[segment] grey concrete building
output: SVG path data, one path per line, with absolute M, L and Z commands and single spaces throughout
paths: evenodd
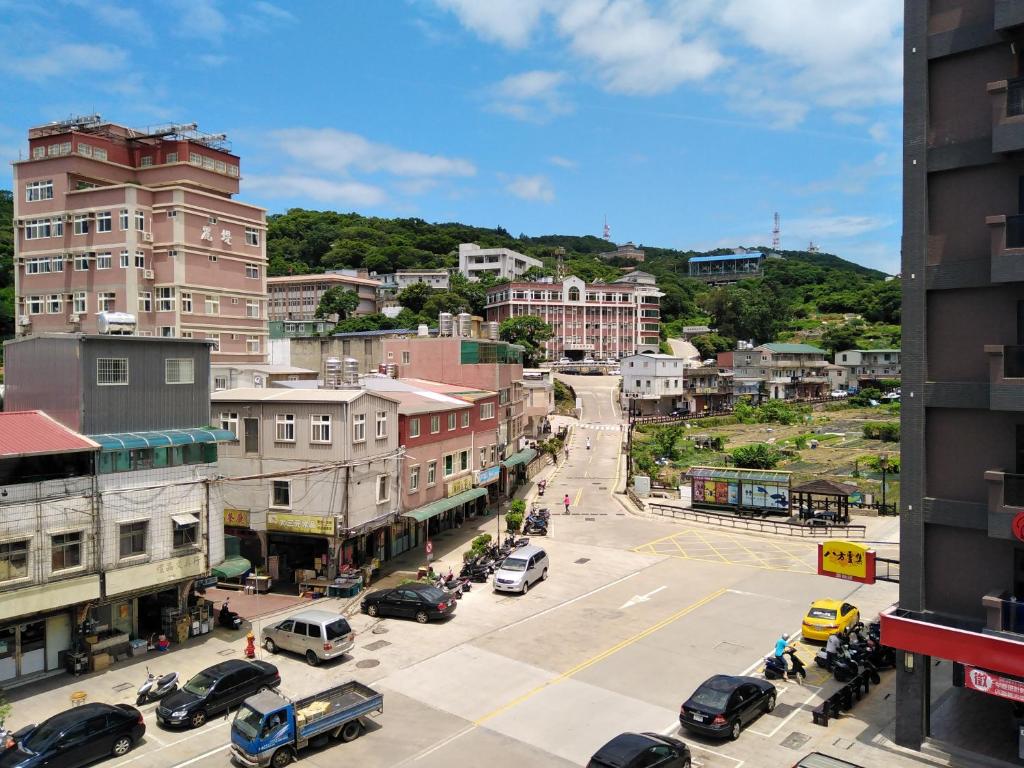
M 292 580 L 295 569 L 316 570 L 331 578 L 341 565 L 361 566 L 375 559 L 383 560 L 404 549 L 403 542 L 409 534 L 406 521 L 399 521 L 401 451 L 399 447 L 398 402 L 386 395 L 354 387 L 343 389 L 291 390 L 247 388 L 214 392 L 211 397 L 216 422 L 239 437 L 223 447 L 219 465 L 226 532 L 243 540 L 242 552 L 253 553 L 252 543 L 273 579 Z
M 1024 595 L 1024 428 L 1024 129 L 1024 96 L 1021 55 L 1024 50 L 1024 3 L 1019 0 L 908 0 L 905 4 L 902 398 L 901 563 L 899 604 L 882 615 L 882 641 L 898 649 L 895 737 L 898 743 L 917 749 L 927 737 L 965 750 L 1016 761 L 1019 747 L 1013 707 L 1024 687 L 1024 617 L 1015 598 Z M 933 695 L 951 685 L 948 695 Z M 959 765 L 980 762 L 962 758 Z

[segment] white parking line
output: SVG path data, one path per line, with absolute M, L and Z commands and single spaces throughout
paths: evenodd
M 475 729 L 475 724 L 470 724 L 458 732 L 416 755 L 413 760 L 418 761 L 426 757 Z
M 184 767 L 195 763 L 210 756 L 229 749 L 230 743 L 214 749 L 202 754 L 183 762 L 175 764 L 172 768 L 184 768 Z
M 813 688 L 812 693 L 797 707 L 785 718 L 769 733 L 765 733 L 748 727 L 747 732 L 753 733 L 768 738 L 773 738 L 778 732 L 784 726 L 797 714 L 804 711 L 804 706 L 810 702 L 816 696 L 821 692 L 821 687 Z
M 696 744 L 688 740 L 687 745 L 692 751 L 697 750 L 729 760 L 735 763 L 738 768 L 744 765 L 745 761 L 707 748 Z M 677 723 L 672 726 L 661 731 L 661 735 L 666 736 L 671 736 L 677 733 L 682 728 Z
M 199 735 L 230 724 L 231 720 L 225 719 L 215 723 L 209 723 L 201 729 L 185 732 L 187 735 L 180 739 L 171 742 L 165 743 L 156 749 L 148 751 L 144 753 L 136 754 L 118 763 L 114 764 L 113 768 L 119 768 L 136 762 L 140 760 L 147 760 L 155 753 L 164 751 L 165 749 L 172 748 Z M 147 726 L 147 733 L 150 729 Z M 220 749 L 227 748 L 226 746 Z
M 643 571 L 635 571 L 607 584 L 580 595 L 574 598 L 556 605 L 507 625 L 498 629 L 497 632 L 503 632 L 556 610 L 572 604 L 640 574 Z

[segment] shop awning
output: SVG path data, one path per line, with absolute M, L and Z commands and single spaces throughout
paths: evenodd
M 194 513 L 180 513 L 171 515 L 173 522 L 179 526 L 188 526 L 198 524 L 199 520 L 198 515 Z
M 147 448 L 176 446 L 190 444 L 214 443 L 235 441 L 236 437 L 231 431 L 217 428 L 194 428 L 187 429 L 118 433 L 91 435 L 90 438 L 101 445 L 101 451 L 105 452 Z
M 437 501 L 409 511 L 403 512 L 401 516 L 419 522 L 423 522 L 430 518 L 468 502 L 487 495 L 487 490 L 483 488 L 474 488 L 451 497 Z
M 251 562 L 245 558 L 238 556 L 231 557 L 211 569 L 211 573 L 221 579 L 236 579 L 241 577 L 252 569 Z
M 514 454 L 508 458 L 503 460 L 502 463 L 505 467 L 510 468 L 520 464 L 527 464 L 533 460 L 537 455 L 537 451 L 533 449 L 528 448 Z

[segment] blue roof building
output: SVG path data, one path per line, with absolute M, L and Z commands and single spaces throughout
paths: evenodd
M 689 271 L 689 277 L 713 284 L 723 283 L 732 283 L 744 279 L 749 279 L 763 276 L 763 264 L 766 257 L 762 251 L 721 255 L 691 257 L 688 263 Z

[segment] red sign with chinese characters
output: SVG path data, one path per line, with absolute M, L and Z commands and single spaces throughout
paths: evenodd
M 1024 702 L 1024 681 L 1005 677 L 970 666 L 965 666 L 965 687 L 996 696 L 1019 702 Z
M 1019 540 L 1024 541 L 1024 511 L 1016 515 L 1013 520 L 1011 525 L 1014 536 Z

